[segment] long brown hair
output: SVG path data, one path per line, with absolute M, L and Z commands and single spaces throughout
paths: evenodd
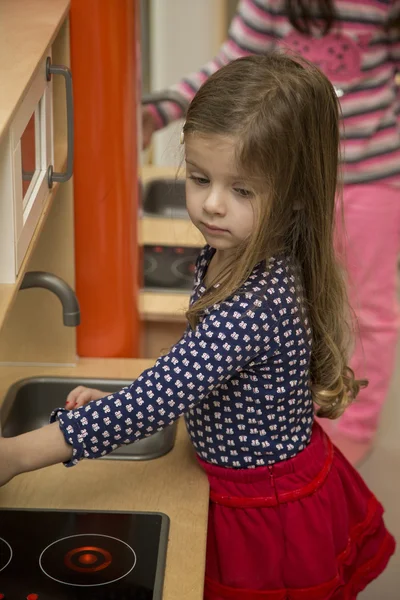
M 306 35 L 312 35 L 313 30 L 318 32 L 319 34 L 324 35 L 329 32 L 333 25 L 336 15 L 333 0 L 286 0 L 285 7 L 286 13 L 290 22 L 297 30 Z
M 285 12 L 290 22 L 294 28 L 305 35 L 311 36 L 316 33 L 323 36 L 327 34 L 332 28 L 337 17 L 334 0 L 285 0 Z M 400 28 L 400 15 L 388 19 L 385 28 L 388 31 L 394 30 L 398 32 Z
M 333 87 L 324 75 L 311 64 L 278 53 L 265 56 L 252 56 L 236 60 L 212 75 L 197 93 L 189 108 L 184 127 L 184 137 L 195 135 L 218 135 L 234 137 L 237 141 L 237 166 L 251 183 L 260 200 L 253 235 L 237 250 L 236 255 L 219 280 L 219 286 L 213 286 L 191 306 L 186 315 L 191 326 L 195 327 L 204 311 L 239 291 L 257 263 L 283 253 L 292 257 L 301 268 L 306 308 L 313 339 L 310 372 L 314 401 L 320 406 L 319 415 L 333 418 L 338 417 L 357 394 L 363 382 L 357 381 L 347 364 L 348 340 L 346 325 L 346 292 L 343 274 L 336 261 L 333 245 L 339 145 L 339 107 Z

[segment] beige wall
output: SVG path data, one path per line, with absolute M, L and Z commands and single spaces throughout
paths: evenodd
M 161 90 L 175 83 L 188 73 L 201 67 L 216 54 L 226 34 L 226 0 L 150 0 L 150 33 L 149 37 L 150 57 L 150 89 L 155 90 Z M 179 145 L 179 136 L 182 124 L 178 123 L 155 135 L 152 162 L 157 165 L 178 165 L 180 160 Z

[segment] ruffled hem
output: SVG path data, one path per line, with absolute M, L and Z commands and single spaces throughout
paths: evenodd
M 357 596 L 366 586 L 383 572 L 395 550 L 396 544 L 394 538 L 386 530 L 382 518 L 382 507 L 373 495 L 369 502 L 366 518 L 352 529 L 347 546 L 343 552 L 337 557 L 337 568 L 338 572 L 335 578 L 325 583 L 306 588 L 288 589 L 289 588 L 265 591 L 229 587 L 221 584 L 206 576 L 204 600 L 354 600 Z M 383 538 L 373 557 L 368 561 L 358 564 L 357 556 L 362 548 L 371 542 L 376 546 L 376 541 L 379 537 Z

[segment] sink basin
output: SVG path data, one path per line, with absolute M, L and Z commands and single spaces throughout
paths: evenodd
M 181 219 L 190 219 L 186 209 L 185 184 L 184 180 L 167 179 L 151 180 L 144 189 L 143 209 L 145 216 Z
M 41 377 L 21 380 L 10 387 L 0 410 L 0 416 L 1 434 L 5 437 L 11 437 L 37 429 L 48 424 L 51 411 L 55 408 L 64 407 L 67 394 L 79 385 L 100 389 L 110 393 L 117 391 L 131 383 L 131 381 L 127 381 L 104 379 L 82 379 Z M 129 460 L 150 460 L 166 454 L 173 448 L 176 432 L 176 423 L 162 431 L 128 445 L 124 445 L 102 459 Z

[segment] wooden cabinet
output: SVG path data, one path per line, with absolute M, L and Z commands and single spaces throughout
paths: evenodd
M 1 268 L 5 268 L 7 272 L 3 277 L 12 278 L 17 276 L 42 211 L 43 204 L 49 191 L 48 178 L 48 170 L 53 163 L 54 149 L 54 142 L 52 122 L 52 80 L 48 81 L 46 77 L 47 56 L 39 65 L 32 82 L 12 122 L 9 132 L 9 151 L 11 155 L 11 167 L 12 173 L 11 196 L 2 200 L 6 202 L 13 202 L 14 228 L 10 227 L 10 234 L 7 243 L 14 245 L 14 263 L 7 265 L 1 264 Z
M 59 171 L 64 167 L 68 147 L 65 124 L 67 120 L 64 82 L 53 83 L 55 78 L 51 71 L 54 67 L 52 61 L 61 59 L 69 67 L 68 23 L 67 19 L 68 1 L 57 0 L 54 17 L 62 19 L 53 30 L 47 44 L 40 48 L 44 40 L 34 39 L 34 34 L 39 36 L 39 28 L 31 31 L 32 38 L 24 39 L 17 18 L 18 13 L 15 5 L 9 5 L 10 28 L 15 25 L 14 35 L 0 41 L 1 46 L 0 71 L 2 90 L 0 96 L 0 284 L 16 284 L 39 223 L 55 191 L 49 178 L 51 171 Z M 12 50 L 23 39 L 25 52 Z M 62 127 L 57 123 L 64 121 Z M 60 84 L 64 89 L 61 93 Z
M 57 297 L 43 290 L 37 289 L 18 292 L 26 270 L 42 270 L 54 273 L 74 287 L 73 182 L 48 184 L 48 171 L 51 166 L 56 173 L 64 172 L 67 164 L 68 144 L 66 85 L 63 77 L 53 74 L 48 78 L 47 60 L 51 58 L 51 67 L 70 64 L 69 33 L 69 0 L 24 0 L 23 19 L 21 4 L 12 0 L 2 0 L 4 19 L 0 20 L 0 276 L 0 363 L 44 363 L 73 364 L 76 359 L 76 329 L 63 326 L 60 303 Z

